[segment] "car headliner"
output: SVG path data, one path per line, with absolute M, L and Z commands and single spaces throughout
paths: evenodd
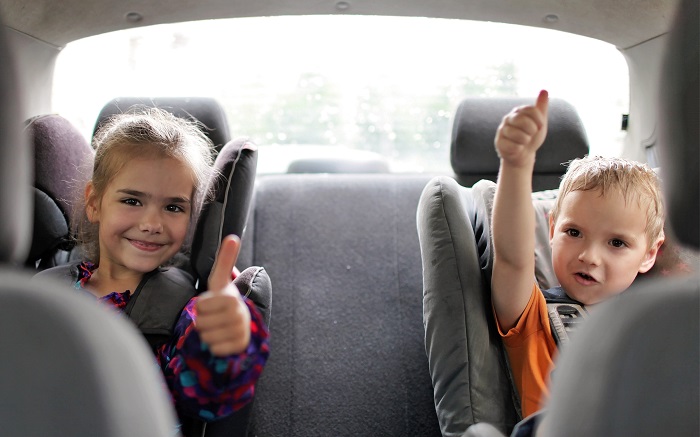
M 654 38 L 667 32 L 676 4 L 676 0 L 588 0 L 572 1 L 550 0 L 338 0 L 321 1 L 317 0 L 134 0 L 124 1 L 99 0 L 0 0 L 0 12 L 6 26 L 57 47 L 62 47 L 74 40 L 111 31 L 149 25 L 217 18 L 290 15 L 344 14 L 369 15 L 419 16 L 501 22 L 554 29 L 579 34 L 608 42 L 623 50 Z

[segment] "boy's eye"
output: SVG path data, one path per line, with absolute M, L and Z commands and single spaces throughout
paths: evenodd
M 580 236 L 580 232 L 578 230 L 574 229 L 569 229 L 565 231 L 566 234 L 572 237 L 576 237 Z
M 614 239 L 610 241 L 610 245 L 617 248 L 625 247 L 626 245 L 627 244 L 623 241 L 619 239 Z

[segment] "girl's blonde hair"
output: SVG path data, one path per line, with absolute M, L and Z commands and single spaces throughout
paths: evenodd
M 90 181 L 93 186 L 91 198 L 100 201 L 108 185 L 118 172 L 134 158 L 151 157 L 173 158 L 183 163 L 190 170 L 194 188 L 189 229 L 185 245 L 189 245 L 194 230 L 193 224 L 209 194 L 208 183 L 213 170 L 213 145 L 196 122 L 182 119 L 163 109 L 139 107 L 122 114 L 114 115 L 103 124 L 95 134 L 92 145 L 95 150 L 95 156 Z M 99 242 L 98 225 L 89 222 L 86 212 L 86 200 L 81 194 L 75 204 L 72 223 L 77 242 L 81 247 L 87 260 L 99 262 Z
M 649 246 L 656 242 L 663 234 L 665 215 L 659 178 L 653 170 L 645 164 L 620 158 L 596 156 L 587 156 L 570 162 L 566 173 L 561 182 L 557 199 L 551 213 L 552 219 L 556 221 L 564 198 L 571 192 L 577 191 L 600 190 L 602 197 L 610 190 L 619 190 L 626 202 L 636 201 L 646 213 L 646 227 L 645 231 Z

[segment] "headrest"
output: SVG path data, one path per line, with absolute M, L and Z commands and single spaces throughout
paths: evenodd
M 59 115 L 52 114 L 37 116 L 28 120 L 26 126 L 26 131 L 30 140 L 33 144 L 35 161 L 34 187 L 45 193 L 52 198 L 65 216 L 69 216 L 76 193 L 76 189 L 82 188 L 84 180 L 89 174 L 91 164 L 94 158 L 94 152 L 87 141 L 71 122 Z
M 228 122 L 222 106 L 214 98 L 198 97 L 120 97 L 112 100 L 103 107 L 97 119 L 93 133 L 97 131 L 104 121 L 113 115 L 125 112 L 135 106 L 157 107 L 168 111 L 179 117 L 187 119 L 194 119 L 205 125 L 203 131 L 212 141 L 216 150 L 220 150 L 227 142 L 231 140 Z
M 34 198 L 35 206 L 32 245 L 26 262 L 31 265 L 70 241 L 70 217 L 73 202 L 90 173 L 94 152 L 84 137 L 68 120 L 58 115 L 41 115 L 27 120 L 25 131 L 33 145 L 34 155 Z
M 535 102 L 534 98 L 468 98 L 462 101 L 457 110 L 453 124 L 451 147 L 451 165 L 458 178 L 470 179 L 469 186 L 480 179 L 494 180 L 498 173 L 499 160 L 493 144 L 497 129 L 503 117 L 515 107 Z M 542 148 L 546 153 L 539 153 L 534 168 L 533 189 L 540 190 L 558 188 L 558 178 L 566 172 L 566 166 L 562 164 L 578 157 L 582 157 L 589 152 L 589 145 L 583 124 L 574 107 L 562 99 L 550 99 L 548 126 L 548 133 Z M 537 185 L 536 180 L 538 176 L 550 176 L 550 183 L 546 186 Z
M 697 0 L 683 0 L 679 5 L 679 9 L 669 37 L 661 81 L 661 98 L 659 115 L 660 123 L 661 171 L 667 203 L 667 221 L 681 243 L 699 249 L 700 245 L 700 137 L 699 129 L 700 111 L 699 67 L 700 63 L 699 18 L 699 4 Z
M 347 159 L 340 157 L 338 158 L 315 158 L 299 159 L 291 162 L 288 167 L 287 173 L 389 173 L 389 168 L 387 161 L 378 158 L 358 159 Z
M 205 287 L 217 253 L 218 248 L 223 238 L 230 234 L 235 234 L 242 239 L 247 220 L 252 198 L 257 166 L 257 147 L 246 139 L 236 139 L 226 144 L 218 155 L 214 164 L 216 171 L 210 184 L 210 188 L 213 196 L 212 200 L 204 205 L 199 217 L 193 238 L 190 262 L 199 281 L 200 290 Z
M 14 60 L 7 41 L 6 28 L 0 23 L 0 95 L 0 154 L 0 203 L 4 211 L 0 214 L 0 263 L 19 263 L 24 262 L 30 244 L 32 208 L 31 179 L 31 151 L 27 146 L 26 136 L 22 134 L 22 100 L 17 85 Z

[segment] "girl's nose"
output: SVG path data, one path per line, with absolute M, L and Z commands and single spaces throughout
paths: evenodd
M 150 234 L 157 234 L 162 232 L 163 228 L 162 222 L 159 214 L 155 212 L 152 212 L 145 215 L 143 219 L 139 225 L 139 229 L 144 232 L 148 232 Z

